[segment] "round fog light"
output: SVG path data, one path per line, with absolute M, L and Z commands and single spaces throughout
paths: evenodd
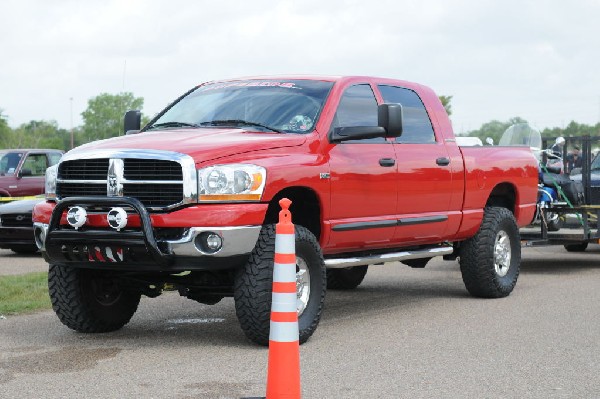
M 212 232 L 204 232 L 195 238 L 195 243 L 198 250 L 204 253 L 211 254 L 218 252 L 222 247 L 223 241 L 220 235 L 216 233 Z
M 206 245 L 208 249 L 212 251 L 216 251 L 220 249 L 222 245 L 222 240 L 220 236 L 216 234 L 212 233 L 209 233 L 206 238 Z

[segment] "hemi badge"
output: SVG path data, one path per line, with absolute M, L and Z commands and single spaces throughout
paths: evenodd
M 329 179 L 330 177 L 330 173 L 320 173 L 320 179 Z

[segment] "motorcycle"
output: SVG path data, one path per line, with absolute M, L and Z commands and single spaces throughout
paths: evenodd
M 540 132 L 525 123 L 519 123 L 511 126 L 504 132 L 498 145 L 528 145 L 538 160 L 539 179 L 538 184 L 538 195 L 536 212 L 531 225 L 538 225 L 545 224 L 548 231 L 559 231 L 565 222 L 564 213 L 557 213 L 550 210 L 555 206 L 573 206 L 580 205 L 583 201 L 583 190 L 578 183 L 571 180 L 568 175 L 562 173 L 563 159 L 549 149 L 542 149 L 542 141 Z
M 536 216 L 534 220 L 534 224 L 539 224 L 544 222 L 543 218 L 545 214 L 545 222 L 548 231 L 558 231 L 563 225 L 565 221 L 565 217 L 556 213 L 550 212 L 541 212 L 545 208 L 550 208 L 554 205 L 567 205 L 561 199 L 557 185 L 566 184 L 565 177 L 562 173 L 562 167 L 563 161 L 561 157 L 556 155 L 550 150 L 541 151 L 538 157 L 539 163 L 539 172 L 538 195 Z M 548 159 L 545 168 L 542 163 L 544 153 Z

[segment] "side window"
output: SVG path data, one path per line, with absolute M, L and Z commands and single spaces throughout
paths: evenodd
M 341 99 L 335 116 L 334 127 L 377 126 L 378 122 L 377 117 L 377 103 L 370 86 L 366 84 L 350 86 L 344 93 Z
M 19 164 L 24 154 L 22 153 L 9 152 L 1 157 L 0 162 L 0 175 L 14 175 Z
M 21 169 L 22 176 L 44 176 L 47 165 L 46 154 L 32 154 L 27 156 L 25 160 Z
M 403 133 L 396 141 L 402 143 L 435 143 L 435 136 L 430 119 L 424 106 L 418 95 L 413 91 L 408 89 L 392 86 L 380 85 L 378 87 L 385 103 L 400 103 L 403 107 Z
M 347 127 L 370 126 L 378 126 L 378 119 L 377 115 L 378 107 L 376 99 L 370 85 L 366 84 L 350 86 L 343 94 L 334 118 L 333 127 Z M 347 141 L 346 143 L 367 143 L 386 142 L 384 138 L 376 138 L 372 139 Z

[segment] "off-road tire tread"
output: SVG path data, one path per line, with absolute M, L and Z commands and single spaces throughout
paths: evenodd
M 263 225 L 256 244 L 245 266 L 240 268 L 236 272 L 234 287 L 234 294 L 236 313 L 239 323 L 247 338 L 260 345 L 268 345 L 269 341 L 270 319 L 272 296 L 272 288 L 275 230 L 275 225 Z M 302 226 L 295 225 L 296 241 L 296 252 L 300 243 L 308 245 L 317 256 L 320 262 L 321 276 L 315 276 L 313 270 L 310 270 L 311 278 L 322 278 L 322 288 L 320 295 L 318 307 L 309 325 L 304 328 L 300 325 L 299 340 L 301 344 L 307 341 L 316 329 L 321 318 L 326 291 L 326 271 L 322 254 L 320 247 L 314 235 L 307 229 Z M 301 316 L 309 315 L 305 311 Z
M 508 209 L 501 207 L 486 207 L 481 225 L 475 236 L 467 240 L 461 245 L 460 256 L 460 267 L 464 284 L 470 294 L 476 297 L 489 298 L 499 298 L 508 296 L 514 288 L 518 279 L 521 254 L 520 237 L 517 225 L 513 215 Z M 504 230 L 509 236 L 511 241 L 512 257 L 510 269 L 507 275 L 503 277 L 498 276 L 494 269 L 494 247 L 497 234 L 502 224 L 506 224 Z
M 119 314 L 114 314 L 113 320 L 103 320 L 97 316 L 91 307 L 89 300 L 83 291 L 81 281 L 83 270 L 69 267 L 63 267 L 56 265 L 49 265 L 48 282 L 49 294 L 53 309 L 61 322 L 68 327 L 76 331 L 86 333 L 100 333 L 116 331 L 128 323 L 139 305 L 141 294 L 132 292 L 125 292 L 120 303 L 123 308 Z

